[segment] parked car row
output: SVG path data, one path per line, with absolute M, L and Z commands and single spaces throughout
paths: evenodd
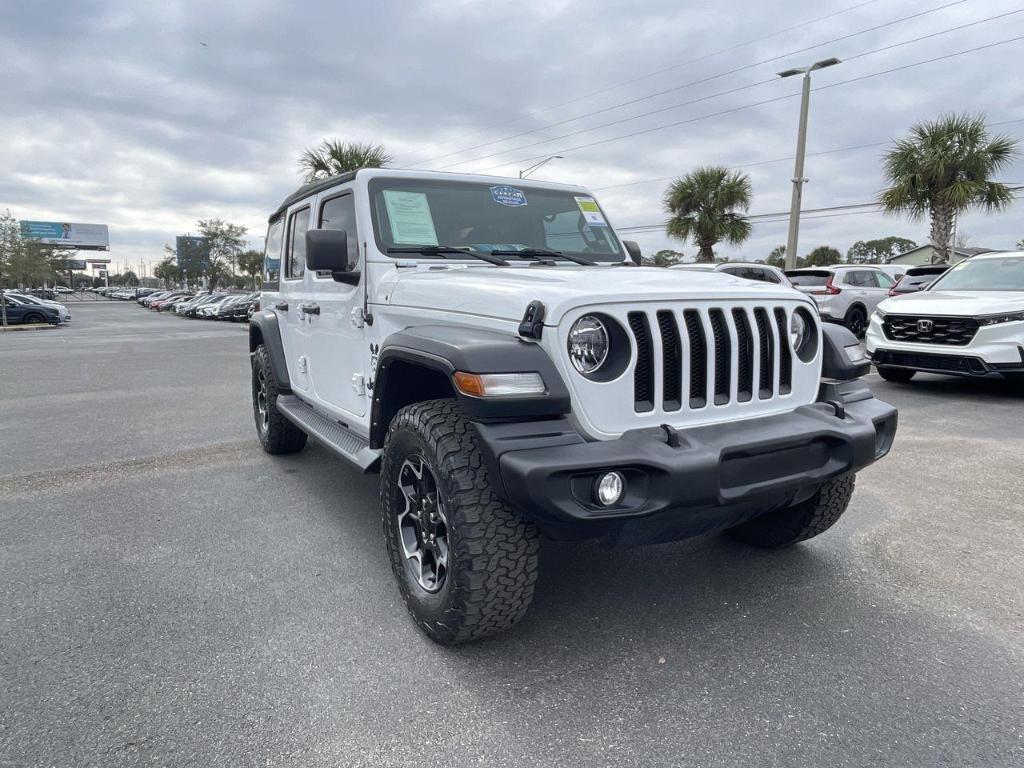
M 225 320 L 235 322 L 247 322 L 259 307 L 260 294 L 256 292 L 246 293 L 232 293 L 201 291 L 196 293 L 180 290 L 169 290 L 150 293 L 136 299 L 138 304 L 153 311 L 173 313 L 178 316 L 204 319 Z
M 64 305 L 52 300 L 21 292 L 6 290 L 4 294 L 5 311 L 8 323 L 15 324 L 31 324 L 48 323 L 56 325 L 71 322 L 71 314 L 68 308 Z

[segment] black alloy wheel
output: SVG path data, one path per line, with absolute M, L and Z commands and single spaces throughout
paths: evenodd
M 429 465 L 421 455 L 413 454 L 406 459 L 399 471 L 396 483 L 400 494 L 394 497 L 399 508 L 395 510 L 398 534 L 407 567 L 420 587 L 431 594 L 443 588 L 448 571 L 449 546 L 447 521 L 442 503 L 439 496 L 437 481 Z

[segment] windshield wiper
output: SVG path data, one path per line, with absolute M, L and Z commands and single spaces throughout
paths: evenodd
M 477 258 L 498 266 L 509 266 L 508 261 L 489 254 L 452 246 L 440 245 L 425 245 L 423 246 L 411 246 L 389 247 L 385 250 L 389 254 L 394 253 L 398 254 L 402 253 L 430 255 L 446 258 L 446 254 L 455 254 Z
M 519 250 L 510 249 L 504 250 L 492 250 L 491 254 L 497 256 L 515 256 L 527 258 L 559 257 L 581 265 L 595 265 L 597 262 L 582 257 L 570 255 L 563 252 L 544 248 L 528 248 Z

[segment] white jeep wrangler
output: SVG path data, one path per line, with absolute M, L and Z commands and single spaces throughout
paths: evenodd
M 428 635 L 442 644 L 462 642 L 512 627 L 528 609 L 537 576 L 540 536 L 562 539 L 600 538 L 620 546 L 672 540 L 723 529 L 754 546 L 781 547 L 815 536 L 834 524 L 850 502 L 855 472 L 889 452 L 896 430 L 897 414 L 857 380 L 869 369 L 857 341 L 842 327 L 822 324 L 812 300 L 791 288 L 720 274 L 638 267 L 639 249 L 619 240 L 593 196 L 576 186 L 467 175 L 368 169 L 303 186 L 270 216 L 262 304 L 250 323 L 254 414 L 260 441 L 270 454 L 299 452 L 311 436 L 365 471 L 379 471 L 383 530 L 393 569 L 411 614 Z

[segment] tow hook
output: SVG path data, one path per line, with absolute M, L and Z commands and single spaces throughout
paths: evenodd
M 829 400 L 825 403 L 833 408 L 833 410 L 836 417 L 840 419 L 845 419 L 846 414 L 844 405 L 840 401 L 834 400 Z
M 675 428 L 668 424 L 662 424 L 661 427 L 666 433 L 666 442 L 669 447 L 676 448 L 680 447 L 680 439 L 678 431 Z

